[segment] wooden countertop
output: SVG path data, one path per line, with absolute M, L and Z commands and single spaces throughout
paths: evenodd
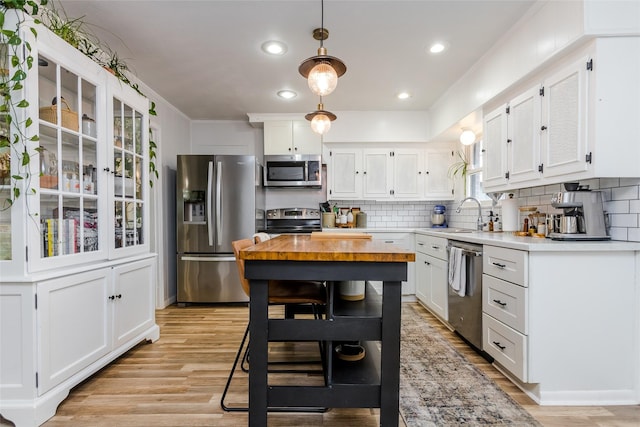
M 240 251 L 240 258 L 246 260 L 316 261 L 371 262 L 415 262 L 415 253 L 392 244 L 368 239 L 346 239 L 342 238 L 330 239 L 312 239 L 310 235 L 282 235 Z

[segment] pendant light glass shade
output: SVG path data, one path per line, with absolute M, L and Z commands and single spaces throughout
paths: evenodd
M 319 96 L 324 96 L 328 95 L 334 91 L 338 82 L 338 76 L 334 68 L 328 63 L 324 62 L 320 62 L 311 69 L 307 79 L 310 90 L 315 94 Z
M 330 130 L 331 126 L 331 122 L 328 116 L 324 114 L 316 114 L 311 121 L 311 127 L 314 132 L 321 135 L 326 134 Z
M 337 117 L 336 115 L 330 112 L 323 109 L 324 107 L 321 101 L 316 111 L 309 113 L 305 115 L 305 119 L 310 121 L 312 130 L 316 133 L 323 135 L 329 131 L 331 126 L 331 121 L 334 121 Z
M 474 132 L 470 130 L 464 130 L 460 136 L 460 142 L 464 145 L 471 145 L 475 142 L 476 138 L 476 136 Z

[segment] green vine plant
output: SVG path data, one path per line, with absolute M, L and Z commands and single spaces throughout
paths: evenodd
M 30 104 L 24 97 L 24 82 L 33 65 L 34 59 L 31 53 L 31 44 L 22 38 L 20 31 L 26 21 L 23 15 L 37 16 L 40 6 L 46 5 L 48 0 L 5 0 L 0 2 L 0 45 L 4 46 L 3 59 L 4 63 L 0 72 L 0 94 L 3 98 L 0 102 L 0 123 L 3 131 L 0 140 L 0 151 L 4 152 L 7 158 L 2 161 L 6 166 L 6 171 L 10 173 L 11 157 L 17 158 L 17 169 L 10 176 L 10 190 L 8 195 L 4 196 L 0 206 L 0 210 L 6 210 L 12 207 L 21 194 L 21 187 L 28 194 L 35 194 L 36 189 L 32 187 L 32 174 L 30 170 L 30 160 L 34 152 L 29 150 L 30 144 L 39 140 L 37 133 L 29 138 L 27 129 L 34 124 L 33 118 L 26 116 L 26 109 Z M 6 19 L 10 13 L 14 13 L 16 17 L 15 24 L 9 24 Z M 37 37 L 37 31 L 33 26 L 29 26 L 29 30 Z M 33 19 L 35 24 L 39 23 L 39 19 Z M 37 146 L 36 152 L 42 150 Z

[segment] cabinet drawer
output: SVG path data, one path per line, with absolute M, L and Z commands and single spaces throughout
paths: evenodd
M 496 320 L 487 314 L 483 314 L 483 350 L 492 356 L 501 365 L 519 379 L 524 382 L 528 381 L 526 356 L 527 352 L 527 337 L 511 328 Z
M 493 277 L 483 273 L 483 297 L 482 310 L 496 319 L 524 334 L 528 334 L 528 318 L 527 305 L 528 289 Z
M 447 260 L 447 254 L 446 250 L 447 244 L 447 238 L 429 236 L 425 235 L 416 235 L 416 251 L 429 255 L 442 260 Z
M 523 286 L 528 287 L 528 252 L 517 250 L 485 245 L 484 247 L 483 268 L 483 273 Z

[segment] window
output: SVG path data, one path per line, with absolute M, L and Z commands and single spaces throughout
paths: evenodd
M 482 186 L 483 147 L 483 142 L 481 138 L 479 141 L 465 148 L 467 159 L 469 159 L 469 164 L 467 169 L 466 192 L 470 197 L 474 197 L 480 201 L 491 200 L 484 192 Z

